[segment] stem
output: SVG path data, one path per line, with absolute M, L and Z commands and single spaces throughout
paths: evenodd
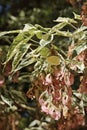
M 33 43 L 38 43 L 38 44 L 40 43 L 32 39 L 29 40 L 35 42 Z
M 77 28 L 73 25 L 70 23 L 70 24 L 76 31 Z

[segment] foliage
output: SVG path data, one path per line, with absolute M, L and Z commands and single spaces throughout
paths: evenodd
M 9 124 L 13 120 L 8 129 L 15 129 L 34 130 L 38 129 L 43 130 L 47 129 L 51 130 L 69 130 L 78 128 L 82 126 L 86 125 L 87 103 L 87 89 L 86 91 L 87 83 L 87 27 L 83 25 L 78 24 L 81 19 L 80 16 L 74 13 L 75 19 L 71 18 L 60 17 L 53 21 L 57 24 L 50 28 L 45 28 L 37 24 L 34 25 L 30 24 L 25 24 L 24 29 L 10 31 L 0 32 L 0 37 L 6 44 L 0 48 L 0 90 L 1 88 L 0 95 L 0 116 L 8 114 L 7 119 Z M 21 119 L 21 114 L 25 113 L 24 114 L 24 118 Z M 26 122 L 26 129 L 23 125 L 24 122 Z M 16 125 L 15 122 L 19 122 Z

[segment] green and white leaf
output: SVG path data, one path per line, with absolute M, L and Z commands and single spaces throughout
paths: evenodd
M 3 95 L 0 96 L 2 100 L 2 101 L 8 105 L 10 108 L 12 106 L 13 102 L 12 100 L 8 99 L 8 98 L 3 96 Z
M 87 43 L 83 43 L 79 45 L 74 48 L 74 52 L 75 50 L 78 55 L 83 51 L 87 49 Z
M 14 72 L 15 72 L 27 66 L 32 64 L 37 61 L 37 57 L 39 56 L 38 53 L 39 50 L 40 52 L 39 48 L 36 49 L 27 54 L 26 55 L 24 58 L 23 57 L 19 65 L 15 68 Z
M 21 45 L 19 49 L 14 57 L 12 64 L 12 71 L 14 71 L 19 63 L 22 59 L 23 57 L 26 53 L 31 45 L 32 44 L 24 44 L 26 45 Z
M 13 31 L 8 31 L 0 32 L 0 38 L 5 35 L 10 34 L 20 33 L 22 30 L 11 30 Z
M 74 17 L 76 20 L 81 20 L 81 16 L 77 14 L 74 12 L 73 11 Z
M 43 48 L 44 47 L 52 42 L 52 41 L 54 37 L 52 34 L 51 36 L 49 36 L 47 40 L 42 39 L 40 40 L 40 44 Z M 47 36 L 48 36 L 48 35 L 47 34 Z
M 24 33 L 20 33 L 14 40 L 10 47 L 10 49 L 9 49 L 5 63 L 6 63 L 14 57 L 16 53 L 20 50 L 20 47 L 25 45 L 33 36 L 34 35 L 31 35 L 26 38 L 25 39 L 25 34 Z
M 40 55 L 44 57 L 46 57 L 50 55 L 51 53 L 49 48 L 45 47 L 41 49 L 43 50 L 40 51 Z
M 68 31 L 62 31 L 56 30 L 56 34 L 55 35 L 67 37 L 72 37 L 72 33 Z
M 54 21 L 56 22 L 60 22 L 69 23 L 67 24 L 72 23 L 76 23 L 78 22 L 73 19 L 64 17 L 59 17 Z
M 87 28 L 87 26 L 81 26 L 80 28 L 76 29 L 76 30 L 73 34 L 73 36 L 75 36 L 82 33 L 83 34 L 84 33 L 83 30 L 84 32 Z
M 56 25 L 53 27 L 52 28 L 50 31 L 51 33 L 55 33 L 53 32 L 60 30 L 66 26 L 68 24 L 64 22 L 62 23 L 60 23 Z

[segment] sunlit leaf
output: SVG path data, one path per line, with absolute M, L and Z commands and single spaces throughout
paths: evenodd
M 74 17 L 75 19 L 80 20 L 81 20 L 81 16 L 77 14 L 74 12 L 73 11 Z
M 50 55 L 51 53 L 49 48 L 45 47 L 40 51 L 41 56 L 46 57 Z
M 42 37 L 43 40 L 47 41 L 49 38 L 50 37 L 49 34 L 44 34 Z
M 25 24 L 24 28 L 23 29 L 24 32 L 28 31 L 31 35 L 32 33 L 33 35 L 34 31 L 36 31 L 35 25 L 34 27 L 32 24 Z
M 49 64 L 54 65 L 59 65 L 60 63 L 60 57 L 58 56 L 49 56 L 51 57 L 47 57 L 46 59 Z
M 23 57 L 26 53 L 31 45 L 32 44 L 24 44 L 26 45 L 21 45 L 19 49 L 15 55 L 12 63 L 12 71 L 15 69 L 18 64 L 22 59 Z
M 53 35 L 51 35 L 49 39 L 46 40 L 42 39 L 40 41 L 40 45 L 44 47 L 48 44 L 52 42 L 53 38 Z
M 67 32 L 65 31 L 61 31 L 57 30 L 56 33 L 57 35 L 67 37 L 71 37 L 72 35 L 72 33 L 68 31 Z
M 33 36 L 34 35 L 31 35 L 26 38 L 25 37 L 24 33 L 20 33 L 14 40 L 10 47 L 9 51 L 8 52 L 7 57 L 5 63 L 6 63 L 13 58 L 17 51 L 19 51 L 20 47 L 25 45 Z
M 55 22 L 59 22 L 70 23 L 77 23 L 74 19 L 63 17 L 58 17 L 55 21 Z
M 37 59 L 33 57 L 30 57 L 27 61 L 25 57 L 25 59 L 22 59 L 22 61 L 17 67 L 14 71 L 15 72 L 27 66 L 32 64 L 37 61 Z
M 51 29 L 49 28 L 45 28 L 38 24 L 35 24 L 35 26 L 37 29 L 42 31 L 43 32 L 47 32 Z
M 22 30 L 14 30 L 10 31 L 0 32 L 0 38 L 5 35 L 10 34 L 20 33 Z
M 52 28 L 50 31 L 52 33 L 58 30 L 60 30 L 68 24 L 64 22 L 62 23 L 60 23 L 56 25 L 53 27 Z
M 87 28 L 87 26 L 81 26 L 80 28 L 76 29 L 76 30 L 73 34 L 73 36 L 77 36 L 77 34 L 79 34 L 83 33 L 83 30 L 84 32 Z
M 42 31 L 36 31 L 36 36 L 38 39 L 42 39 L 43 33 L 42 35 Z
M 42 47 L 39 47 L 37 48 L 34 50 L 33 50 L 27 54 L 25 55 L 27 56 L 23 57 L 20 63 L 14 71 L 15 72 L 23 68 L 24 67 L 25 67 L 32 64 L 36 62 L 39 55 L 37 54 L 41 51 Z

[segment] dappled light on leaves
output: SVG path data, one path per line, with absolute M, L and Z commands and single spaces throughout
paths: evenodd
M 29 129 L 27 130 L 32 129 L 32 127 L 36 130 L 37 127 L 42 130 L 47 126 L 47 129 L 51 128 L 51 123 L 55 125 L 54 130 L 74 130 L 82 126 L 86 125 L 85 117 L 86 119 L 87 109 L 87 69 L 87 27 L 83 25 L 77 27 L 78 22 L 80 22 L 76 18 L 78 14 L 74 14 L 76 19 L 72 18 L 60 17 L 55 20 L 56 24 L 51 28 L 45 28 L 37 24 L 35 25 L 29 24 L 25 24 L 24 28 L 20 30 L 0 33 L 0 37 L 12 35 L 16 33 L 16 35 L 11 43 L 6 50 L 5 58 L 3 60 L 3 55 L 1 55 L 0 70 L 1 74 L 0 75 L 0 85 L 1 93 L 0 99 L 2 107 L 0 109 L 3 114 L 3 107 L 5 107 L 5 113 L 16 112 L 27 111 L 26 119 L 31 115 L 30 123 L 33 119 L 33 115 L 36 119 L 36 122 L 33 122 L 23 130 Z M 47 122 L 46 120 L 47 116 L 51 120 Z M 43 125 L 44 121 L 45 123 L 44 128 Z

